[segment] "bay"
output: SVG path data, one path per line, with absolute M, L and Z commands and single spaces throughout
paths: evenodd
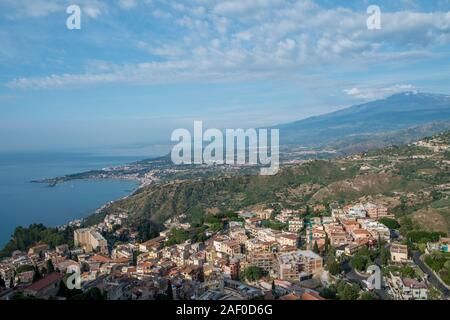
M 133 192 L 138 186 L 137 181 L 121 180 L 76 180 L 50 187 L 45 184 L 29 182 L 35 180 L 97 169 L 129 163 L 141 159 L 133 157 L 124 157 L 94 156 L 86 154 L 62 154 L 41 153 L 37 154 L 0 154 L 0 249 L 4 246 L 10 238 L 16 226 L 27 226 L 34 223 L 42 223 L 47 226 L 56 226 L 87 216 L 106 203 L 120 198 Z

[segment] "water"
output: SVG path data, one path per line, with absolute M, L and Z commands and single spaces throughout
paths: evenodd
M 117 199 L 131 193 L 138 185 L 137 181 L 114 180 L 85 181 L 81 180 L 75 180 L 49 188 L 46 184 L 30 183 L 31 180 L 35 180 L 96 169 L 128 163 L 139 159 L 127 157 L 96 157 L 79 154 L 36 154 L 0 155 L 0 249 L 4 246 L 9 239 L 15 227 L 20 226 L 27 226 L 33 223 L 42 223 L 47 226 L 55 226 L 63 224 L 69 221 L 85 217 L 107 202 Z

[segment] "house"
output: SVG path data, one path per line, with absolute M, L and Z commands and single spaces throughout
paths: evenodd
M 278 238 L 278 243 L 282 246 L 286 246 L 297 247 L 298 239 L 298 238 L 297 234 L 287 233 L 282 233 Z
M 400 263 L 407 262 L 408 260 L 408 249 L 407 245 L 402 244 L 398 243 L 392 243 L 390 247 L 390 253 L 392 262 L 396 263 Z
M 47 244 L 43 243 L 39 243 L 29 249 L 28 254 L 28 256 L 37 255 L 39 256 L 42 253 L 48 250 L 49 248 L 49 246 Z
M 286 301 L 290 301 L 301 300 L 301 297 L 293 293 L 291 293 L 281 296 L 278 300 Z
M 165 237 L 164 236 L 160 236 L 155 238 L 154 238 L 143 243 L 139 244 L 139 251 L 142 252 L 148 252 L 153 250 L 154 249 L 160 249 L 165 239 Z
M 266 220 L 270 219 L 272 214 L 274 210 L 272 209 L 266 209 L 262 211 L 259 211 L 255 212 L 256 216 L 261 219 Z
M 70 273 L 79 272 L 80 270 L 79 263 L 75 261 L 71 260 L 65 260 L 60 262 L 56 265 L 56 269 L 63 273 Z
M 388 284 L 391 289 L 392 295 L 394 299 L 399 300 L 427 300 L 428 298 L 429 291 L 427 286 L 424 282 L 420 282 L 414 279 L 406 278 L 402 278 L 391 273 L 390 272 L 388 279 Z
M 314 300 L 312 301 L 321 300 L 327 300 L 319 295 L 319 294 L 312 291 L 308 291 L 304 293 L 303 293 L 301 301 L 302 300 Z
M 352 237 L 355 241 L 365 240 L 369 240 L 373 239 L 373 238 L 372 234 L 368 231 L 364 229 L 355 229 L 350 232 L 350 233 Z
M 34 296 L 40 298 L 55 296 L 59 289 L 59 285 L 64 276 L 60 273 L 52 273 L 32 284 L 24 289 L 25 294 Z

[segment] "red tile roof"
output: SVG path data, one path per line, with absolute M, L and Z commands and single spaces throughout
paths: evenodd
M 64 275 L 60 273 L 53 273 L 36 282 L 27 287 L 26 290 L 29 291 L 37 292 L 49 286 L 62 279 L 63 279 Z
M 302 300 L 326 300 L 326 299 L 317 294 L 313 292 L 305 292 L 302 296 Z

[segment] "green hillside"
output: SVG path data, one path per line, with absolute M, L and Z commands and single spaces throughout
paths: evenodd
M 191 222 L 202 223 L 205 216 L 209 213 L 225 212 L 231 210 L 239 210 L 259 206 L 267 207 L 276 206 L 291 208 L 300 208 L 316 204 L 328 204 L 335 201 L 345 204 L 355 200 L 369 199 L 384 203 L 399 217 L 407 216 L 418 222 L 424 229 L 434 229 L 448 232 L 450 224 L 449 215 L 450 166 L 449 151 L 445 149 L 450 143 L 450 132 L 420 141 L 431 145 L 409 145 L 398 147 L 390 147 L 375 151 L 329 161 L 318 160 L 299 164 L 283 166 L 281 171 L 275 176 L 245 175 L 221 175 L 212 177 L 192 178 L 156 184 L 143 188 L 130 197 L 115 204 L 89 219 L 87 223 L 94 223 L 108 213 L 122 211 L 129 213 L 131 224 L 147 221 L 159 224 L 171 217 L 185 214 Z M 427 211 L 433 217 L 427 220 Z

